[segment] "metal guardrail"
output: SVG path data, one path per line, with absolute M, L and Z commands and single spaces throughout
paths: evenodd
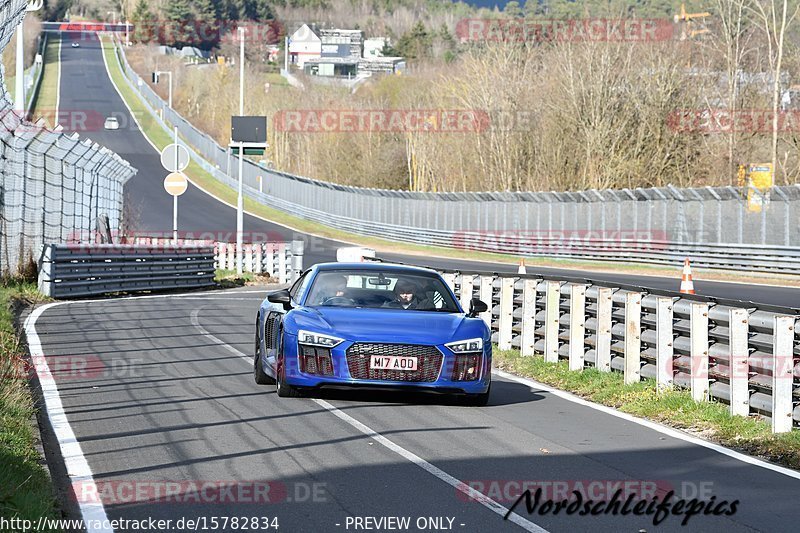
M 531 275 L 500 275 L 488 272 L 466 272 L 439 270 L 467 309 L 472 297 L 486 301 L 490 309 L 481 316 L 491 327 L 494 342 L 503 350 L 517 348 L 523 356 L 543 356 L 546 361 L 568 360 L 570 369 L 577 370 L 594 367 L 602 371 L 622 371 L 628 384 L 646 378 L 655 379 L 659 387 L 680 387 L 689 389 L 695 401 L 706 401 L 712 398 L 729 404 L 731 414 L 745 416 L 757 414 L 771 418 L 773 432 L 786 432 L 800 421 L 800 338 L 795 330 L 800 323 L 800 310 L 755 306 L 751 303 L 696 297 L 676 297 L 668 292 L 641 287 L 620 287 L 581 279 L 567 280 Z
M 42 32 L 39 49 L 39 54 L 42 60 L 40 64 L 35 62 L 30 72 L 26 74 L 26 97 L 25 111 L 27 116 L 30 116 L 33 105 L 38 95 L 45 66 L 45 61 L 48 38 L 47 32 Z
M 262 243 L 243 244 L 243 271 L 259 274 L 268 274 L 282 284 L 292 282 L 298 278 L 303 270 L 304 241 L 292 241 L 290 242 Z M 215 248 L 215 264 L 218 269 L 229 270 L 236 270 L 236 243 L 216 243 Z
M 748 212 L 742 191 L 733 187 L 677 188 L 673 187 L 565 192 L 473 192 L 427 193 L 362 188 L 340 185 L 276 171 L 246 160 L 242 177 L 246 196 L 284 212 L 349 232 L 417 244 L 465 248 L 523 256 L 541 256 L 672 265 L 688 256 L 697 267 L 764 272 L 800 273 L 800 185 L 773 187 L 767 195 L 753 188 L 750 192 L 767 206 L 758 213 Z M 127 84 L 141 97 L 149 111 L 169 132 L 168 123 L 177 126 L 182 137 L 190 145 L 193 159 L 218 180 L 236 188 L 239 180 L 225 172 L 237 167 L 226 150 L 169 107 L 131 68 L 121 47 L 117 48 Z
M 40 263 L 38 289 L 44 294 L 56 299 L 72 298 L 123 292 L 157 291 L 162 290 L 209 287 L 215 285 L 214 250 L 213 245 L 186 245 L 180 246 L 95 244 L 90 245 L 70 244 L 49 244 L 44 247 Z
M 39 264 L 39 288 L 42 293 L 53 298 L 71 298 L 125 292 L 154 291 L 215 286 L 215 270 L 235 269 L 235 244 L 217 242 L 179 239 L 176 244 L 170 239 L 155 237 L 138 237 L 128 244 L 48 244 L 43 249 Z M 304 242 L 300 241 L 286 242 L 263 242 L 244 245 L 243 271 L 269 275 L 282 285 L 297 280 L 303 269 Z

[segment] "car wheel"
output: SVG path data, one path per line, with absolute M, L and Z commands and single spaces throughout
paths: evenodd
M 257 322 L 255 339 L 254 362 L 254 377 L 255 383 L 261 385 L 274 384 L 275 380 L 264 372 L 262 362 L 260 350 L 260 340 L 258 332 L 258 324 Z
M 300 397 L 301 393 L 297 388 L 285 383 L 285 364 L 282 352 L 282 347 L 280 345 L 276 359 L 276 380 L 277 396 L 284 398 L 293 398 Z
M 487 405 L 490 397 L 491 389 L 491 383 L 489 387 L 485 393 L 473 394 L 467 395 L 463 403 L 468 406 L 483 407 Z

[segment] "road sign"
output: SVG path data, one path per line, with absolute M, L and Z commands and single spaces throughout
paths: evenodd
M 166 146 L 161 153 L 161 164 L 168 172 L 181 172 L 187 168 L 190 158 L 188 150 L 185 146 L 173 143 Z
M 763 164 L 749 165 L 747 169 L 747 182 L 749 186 L 747 193 L 747 204 L 749 212 L 760 212 L 767 207 L 770 201 L 769 192 L 774 184 L 774 176 L 772 163 L 765 163 Z M 753 190 L 754 187 L 757 191 Z
M 166 177 L 163 184 L 165 189 L 169 194 L 177 197 L 183 194 L 187 190 L 188 184 L 187 178 L 182 172 L 173 172 Z

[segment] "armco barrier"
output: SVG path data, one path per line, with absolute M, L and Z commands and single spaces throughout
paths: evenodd
M 39 289 L 43 294 L 55 298 L 71 298 L 122 292 L 156 291 L 163 290 L 208 287 L 215 286 L 214 249 L 212 245 L 187 246 L 107 245 L 80 245 L 50 244 L 45 246 L 40 262 L 39 279 Z
M 179 240 L 175 245 L 171 240 L 162 238 L 138 237 L 130 244 L 119 245 L 67 244 L 51 244 L 44 246 L 39 267 L 39 288 L 45 295 L 55 298 L 70 298 L 124 292 L 154 291 L 214 286 L 215 269 L 235 270 L 235 244 L 206 241 Z M 281 285 L 298 279 L 303 269 L 304 242 L 300 241 L 263 243 L 244 244 L 243 271 L 268 275 Z
M 243 244 L 243 271 L 259 274 L 268 274 L 282 284 L 296 280 L 303 271 L 304 241 L 292 241 L 289 242 Z M 236 243 L 217 243 L 215 247 L 216 268 L 224 270 L 236 270 Z
M 731 187 L 676 188 L 671 187 L 565 192 L 467 192 L 429 193 L 361 188 L 325 182 L 269 169 L 246 159 L 243 166 L 244 193 L 253 200 L 296 216 L 349 232 L 403 242 L 495 252 L 521 256 L 537 256 L 674 265 L 689 257 L 695 267 L 800 274 L 800 185 L 773 187 L 766 194 L 755 189 L 746 191 Z M 169 107 L 130 66 L 121 47 L 117 48 L 127 84 L 141 96 L 146 108 L 169 133 L 175 125 L 183 138 L 192 148 L 192 158 L 216 179 L 237 188 L 236 160 L 210 136 L 202 132 Z M 749 211 L 745 197 L 748 193 L 767 206 L 759 212 Z
M 490 307 L 482 317 L 491 326 L 493 339 L 501 349 L 519 349 L 523 356 L 542 356 L 546 361 L 568 360 L 571 370 L 595 367 L 602 371 L 620 371 L 629 383 L 652 377 L 660 387 L 681 387 L 689 389 L 696 400 L 703 401 L 713 398 L 728 403 L 732 414 L 744 416 L 758 414 L 771 417 L 773 432 L 787 432 L 800 421 L 800 340 L 796 332 L 800 310 L 756 306 L 747 302 L 727 301 L 696 297 L 676 297 L 668 292 L 639 287 L 617 287 L 582 279 L 567 280 L 527 275 L 499 275 L 487 272 L 440 271 L 466 309 L 472 297 L 483 299 Z

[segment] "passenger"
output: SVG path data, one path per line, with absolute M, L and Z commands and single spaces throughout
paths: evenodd
M 405 280 L 398 280 L 394 289 L 395 300 L 388 302 L 387 307 L 401 307 L 405 309 L 427 310 L 435 308 L 434 304 L 429 298 L 420 298 L 418 287 L 412 282 Z

